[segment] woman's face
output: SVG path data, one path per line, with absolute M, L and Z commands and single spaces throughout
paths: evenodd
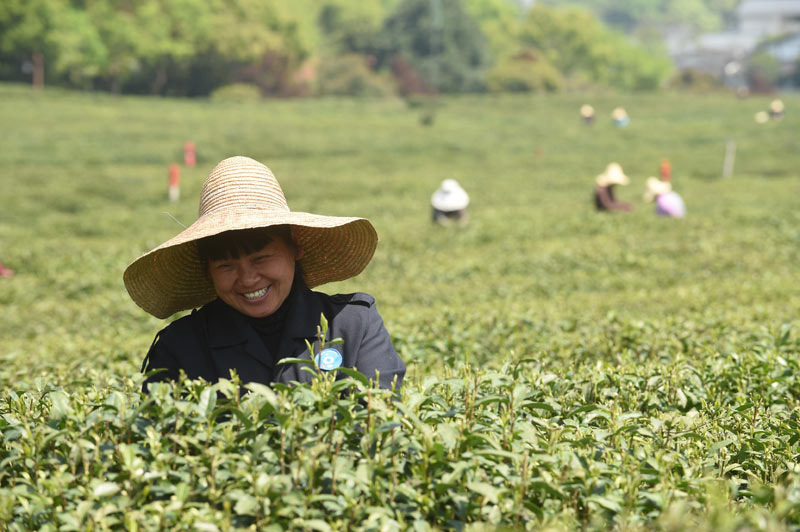
M 289 294 L 293 283 L 295 270 L 295 260 L 301 256 L 295 249 L 280 238 L 276 238 L 256 252 L 236 258 L 232 258 L 209 261 L 208 267 L 217 295 L 227 304 L 245 315 L 258 318 L 271 315 L 280 307 Z

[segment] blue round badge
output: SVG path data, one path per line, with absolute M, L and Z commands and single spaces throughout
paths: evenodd
M 327 348 L 321 351 L 316 357 L 316 362 L 319 368 L 323 370 L 331 370 L 340 367 L 342 364 L 342 356 L 337 349 Z

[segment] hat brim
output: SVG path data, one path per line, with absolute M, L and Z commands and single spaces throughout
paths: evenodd
M 213 285 L 197 252 L 196 240 L 227 231 L 285 225 L 291 226 L 294 239 L 303 252 L 300 262 L 305 283 L 311 288 L 330 282 L 344 280 L 359 274 L 369 263 L 377 246 L 377 233 L 371 223 L 363 218 L 325 216 L 299 212 L 239 208 L 218 212 L 204 216 L 173 238 L 135 260 L 126 268 L 123 277 L 126 288 L 134 302 L 149 313 L 159 318 L 166 318 L 177 312 L 198 307 L 217 298 Z
M 613 174 L 603 173 L 596 176 L 596 184 L 599 186 L 617 185 L 624 186 L 628 185 L 630 181 L 627 175 L 623 174 Z

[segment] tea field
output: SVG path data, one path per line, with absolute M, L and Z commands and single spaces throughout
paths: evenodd
M 16 273 L 0 282 L 0 530 L 464 530 L 643 530 L 800 531 L 800 111 L 800 95 L 783 95 L 788 114 L 781 120 L 758 125 L 752 117 L 769 106 L 769 95 L 739 99 L 727 94 L 613 94 L 454 97 L 438 101 L 432 125 L 421 124 L 422 109 L 398 100 L 277 100 L 241 103 L 125 97 L 0 85 L 0 182 L 5 200 L 0 215 L 0 261 Z M 354 378 L 293 387 L 249 386 L 242 395 L 235 378 L 210 386 L 199 381 L 157 386 L 152 396 L 141 396 L 140 364 L 156 332 L 169 322 L 148 316 L 128 298 L 121 278 L 127 264 L 195 220 L 201 182 L 217 161 L 232 155 L 249 155 L 273 168 L 293 210 L 370 218 L 382 238 L 372 263 L 355 279 L 322 287 L 326 291 L 372 293 L 409 373 L 398 398 Z M 471 195 L 470 224 L 461 230 L 431 224 L 429 197 L 444 178 L 456 178 Z M 688 216 L 681 220 L 660 219 L 643 200 L 644 183 L 666 157 L 672 162 L 674 187 L 686 200 Z M 618 196 L 637 205 L 633 213 L 596 213 L 590 203 L 594 177 L 615 160 L 632 179 Z M 170 163 L 181 163 L 186 140 L 197 145 L 197 166 L 181 166 L 181 200 L 167 202 L 167 173 Z M 627 128 L 614 128 L 608 114 L 623 104 L 632 118 Z M 737 146 L 733 176 L 721 177 L 727 143 Z M 594 105 L 599 120 L 588 128 L 578 118 L 581 103 Z

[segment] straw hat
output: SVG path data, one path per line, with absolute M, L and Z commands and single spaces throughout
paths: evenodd
M 431 203 L 434 208 L 441 211 L 448 212 L 461 210 L 467 207 L 469 203 L 469 197 L 465 190 L 460 186 L 456 180 L 452 179 L 445 179 L 431 197 Z
M 611 115 L 614 120 L 624 120 L 628 115 L 625 109 L 621 107 L 616 107 L 618 108 L 613 109 Z
M 226 231 L 284 225 L 291 225 L 293 238 L 303 250 L 303 256 L 298 261 L 302 268 L 304 280 L 310 288 L 334 281 L 344 280 L 360 273 L 370 261 L 377 246 L 377 233 L 368 219 L 326 216 L 290 211 L 280 185 L 268 167 L 250 158 L 237 156 L 223 160 L 211 172 L 204 183 L 201 195 L 198 219 L 181 233 L 140 257 L 128 266 L 123 275 L 125 285 L 132 299 L 147 312 L 159 318 L 166 318 L 178 311 L 196 308 L 216 298 L 214 287 L 198 254 L 196 240 Z
M 620 165 L 615 162 L 610 162 L 607 166 L 604 172 L 596 176 L 596 183 L 598 186 L 619 185 L 625 185 L 629 184 L 629 179 L 627 175 L 625 175 Z
M 646 181 L 647 190 L 644 194 L 644 201 L 651 202 L 658 196 L 670 192 L 672 189 L 671 183 L 667 181 L 662 181 L 655 177 L 650 176 Z
M 585 118 L 590 117 L 594 115 L 594 109 L 591 105 L 587 104 L 585 104 L 581 106 L 580 111 L 581 116 Z
M 771 102 L 769 107 L 770 111 L 778 113 L 783 112 L 785 107 L 783 102 L 779 99 L 776 99 Z

